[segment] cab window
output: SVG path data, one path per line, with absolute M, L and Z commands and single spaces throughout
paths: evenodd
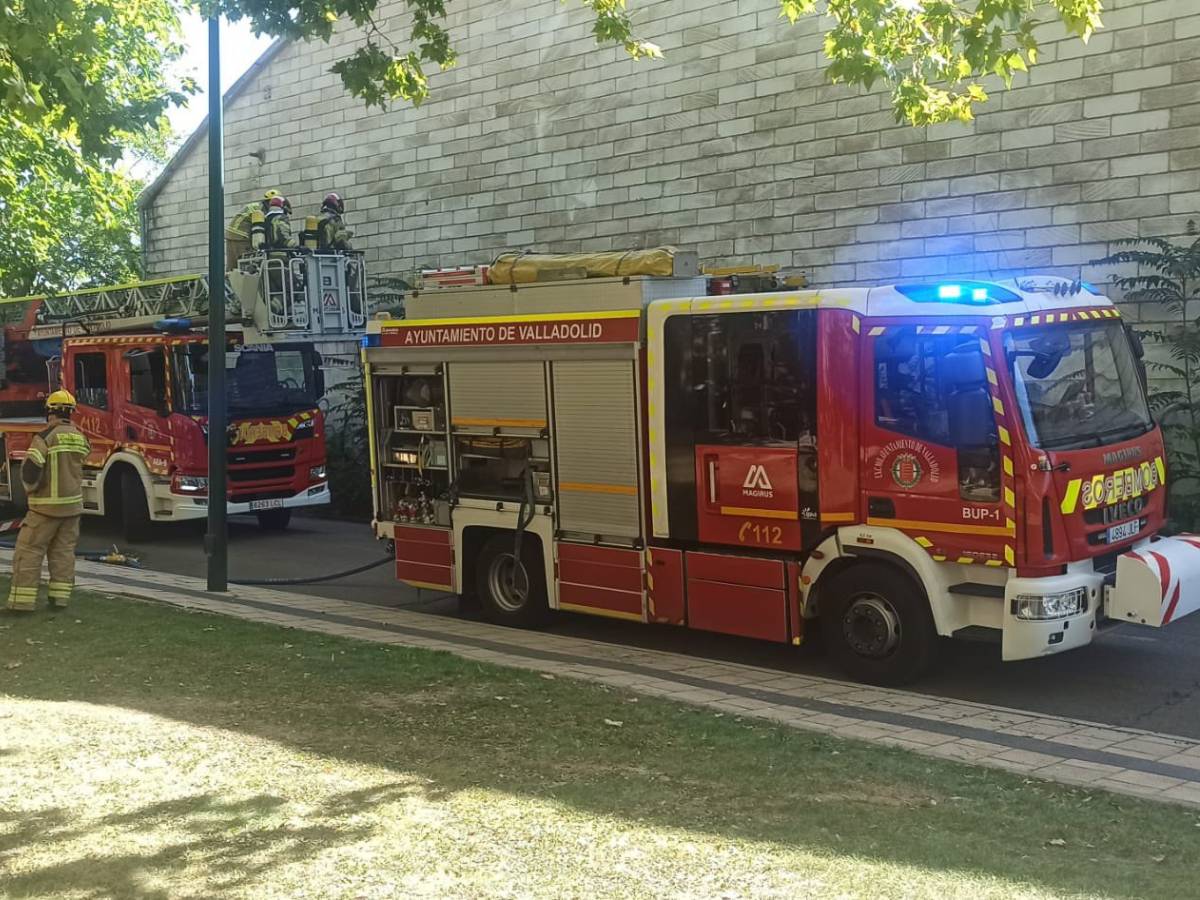
M 108 409 L 108 389 L 107 384 L 106 357 L 105 353 L 86 353 L 75 356 L 74 375 L 75 396 L 80 404 L 102 410 Z
M 957 450 L 961 498 L 983 502 L 997 502 L 1000 490 L 998 439 L 983 354 L 977 337 L 957 334 L 935 335 L 920 334 L 915 327 L 889 329 L 874 342 L 875 423 L 881 428 Z
M 670 339 L 691 341 L 690 374 L 679 383 L 679 397 L 672 397 L 678 406 L 689 409 L 695 440 L 716 443 L 796 442 L 814 430 L 813 353 L 805 350 L 815 344 L 814 317 L 791 311 L 677 317 L 667 322 Z
M 167 400 L 165 358 L 161 348 L 135 350 L 125 354 L 130 376 L 130 402 L 135 405 L 159 411 L 167 409 Z

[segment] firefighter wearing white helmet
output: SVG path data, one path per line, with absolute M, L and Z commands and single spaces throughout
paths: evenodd
M 32 611 L 36 606 L 43 560 L 47 560 L 49 570 L 48 597 L 52 607 L 65 607 L 71 598 L 75 577 L 75 554 L 82 512 L 82 467 L 91 449 L 86 437 L 69 421 L 77 402 L 67 390 L 56 390 L 46 400 L 47 428 L 35 436 L 21 466 L 20 475 L 28 500 L 28 511 L 21 526 L 13 557 L 13 572 L 8 608 L 15 611 Z

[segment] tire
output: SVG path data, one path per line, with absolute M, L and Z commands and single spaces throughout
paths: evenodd
M 543 561 L 537 538 L 526 534 L 522 541 L 520 560 L 514 577 L 513 567 L 514 533 L 506 532 L 492 537 L 482 548 L 475 564 L 476 591 L 484 618 L 492 623 L 516 627 L 536 627 L 547 623 L 549 616 Z
M 150 536 L 151 522 L 148 503 L 140 477 L 132 469 L 124 468 L 120 474 L 120 484 L 121 500 L 120 519 L 123 537 L 126 541 L 135 542 L 148 540 Z
M 259 524 L 261 529 L 268 532 L 282 532 L 286 530 L 290 522 L 292 509 L 270 509 L 260 511 L 256 513 Z
M 918 678 L 935 660 L 938 641 L 931 610 L 922 590 L 905 574 L 890 566 L 869 562 L 855 565 L 835 575 L 821 588 L 819 609 L 822 635 L 830 657 L 852 679 L 876 685 L 901 685 Z

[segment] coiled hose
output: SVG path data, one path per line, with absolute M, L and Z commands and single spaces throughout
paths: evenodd
M 394 561 L 394 557 L 389 555 L 377 561 L 350 569 L 325 575 L 300 578 L 233 579 L 229 578 L 229 583 L 243 586 L 275 586 L 316 584 L 341 579 L 372 570 Z

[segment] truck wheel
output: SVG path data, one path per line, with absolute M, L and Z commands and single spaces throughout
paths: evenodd
M 257 512 L 257 516 L 260 527 L 265 531 L 272 532 L 284 532 L 289 525 L 292 511 L 288 509 L 270 509 Z
M 820 615 L 822 635 L 829 653 L 842 670 L 853 679 L 878 685 L 898 685 L 914 680 L 931 665 L 936 655 L 937 637 L 931 611 L 922 591 L 906 576 L 889 566 L 876 563 L 861 563 L 836 574 L 820 591 Z
M 149 538 L 151 522 L 147 500 L 140 477 L 132 469 L 126 469 L 121 472 L 121 522 L 124 539 L 131 542 L 145 541 Z
M 524 537 L 519 561 L 513 558 L 514 536 L 511 532 L 493 536 L 483 547 L 476 563 L 476 586 L 484 618 L 497 624 L 525 627 L 537 626 L 545 623 L 549 617 L 543 562 L 538 542 L 531 536 Z

